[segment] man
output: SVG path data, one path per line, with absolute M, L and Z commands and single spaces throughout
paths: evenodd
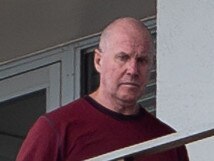
M 108 25 L 102 33 L 100 40 L 99 48 L 95 50 L 94 64 L 96 69 L 100 75 L 100 84 L 98 89 L 92 93 L 52 112 L 40 117 L 30 131 L 21 148 L 20 152 L 17 157 L 17 161 L 71 161 L 82 160 L 134 144 L 142 142 L 168 134 L 175 131 L 148 113 L 137 104 L 137 100 L 142 96 L 149 77 L 149 73 L 153 58 L 154 49 L 149 32 L 141 22 L 135 19 L 126 17 L 118 19 Z M 131 158 L 132 160 L 153 161 L 188 161 L 188 159 L 185 147 L 178 148 L 143 158 Z

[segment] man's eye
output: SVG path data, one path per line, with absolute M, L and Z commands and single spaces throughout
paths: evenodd
M 130 58 L 129 57 L 128 55 L 122 55 L 118 56 L 118 59 L 121 61 L 126 61 Z
M 149 58 L 138 58 L 138 62 L 141 64 L 147 64 L 149 60 L 147 59 Z

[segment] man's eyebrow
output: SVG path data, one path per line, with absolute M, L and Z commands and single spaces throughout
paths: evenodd
M 136 57 L 138 58 L 146 58 L 150 56 L 147 54 L 143 54 L 145 55 L 140 55 Z
M 122 51 L 117 53 L 115 54 L 123 54 L 128 55 L 128 53 Z
M 123 56 L 127 55 L 128 57 L 129 54 L 125 52 L 122 51 L 117 53 L 116 52 L 115 56 Z

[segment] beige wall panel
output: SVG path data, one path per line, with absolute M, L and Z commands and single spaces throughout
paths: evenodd
M 0 21 L 1 19 L 0 28 L 0 63 L 23 56 L 24 55 L 50 47 L 85 36 L 99 32 L 107 23 L 115 18 L 123 16 L 131 16 L 137 18 L 145 18 L 156 14 L 156 0 L 45 0 L 41 1 L 35 0 L 0 0 Z

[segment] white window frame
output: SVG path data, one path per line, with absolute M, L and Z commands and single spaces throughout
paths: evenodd
M 44 89 L 46 89 L 46 110 L 47 112 L 52 110 L 59 106 L 60 106 L 60 95 L 59 97 L 60 89 L 60 63 L 58 62 L 53 64 L 43 67 L 25 72 L 26 73 L 20 73 L 16 75 L 11 75 L 11 76 L 0 81 L 0 88 L 3 92 L 0 93 L 0 100 L 1 102 L 5 101 L 21 96 L 38 91 Z
M 52 48 L 46 49 L 42 51 L 37 52 L 21 58 L 0 64 L 0 82 L 16 76 L 21 75 L 28 72 L 43 69 L 41 68 L 49 67 L 54 64 L 59 63 L 59 69 L 56 73 L 56 69 L 49 69 L 50 75 L 50 80 L 51 80 L 49 85 L 44 85 L 40 87 L 38 86 L 27 90 L 29 91 L 19 91 L 18 93 L 14 93 L 10 95 L 5 94 L 4 96 L 0 96 L 0 102 L 25 94 L 38 90 L 45 87 L 51 86 L 49 94 L 51 95 L 46 97 L 50 104 L 47 110 L 48 111 L 55 109 L 57 105 L 59 107 L 68 103 L 80 97 L 80 54 L 81 50 L 89 47 L 94 45 L 98 43 L 99 33 L 94 35 L 93 35 L 77 40 L 56 46 Z M 59 103 L 53 103 L 58 101 L 50 98 L 57 98 L 54 95 L 59 92 Z M 55 89 L 53 84 L 60 84 L 60 90 Z M 60 78 L 54 76 L 58 73 L 59 76 L 60 74 Z
M 15 97 L 35 91 L 43 88 L 47 88 L 48 92 L 47 93 L 47 111 L 50 111 L 68 102 L 74 98 L 73 93 L 73 86 L 74 88 L 73 81 L 74 77 L 73 66 L 73 56 L 71 48 L 67 47 L 60 48 L 48 49 L 39 53 L 35 53 L 30 56 L 26 57 L 10 62 L 0 65 L 0 83 L 4 81 L 4 80 L 8 80 L 19 76 L 28 73 L 37 71 L 37 75 L 39 76 L 39 70 L 40 72 L 41 76 L 45 69 L 49 71 L 49 84 L 45 84 L 32 86 L 26 90 L 23 86 L 23 90 L 13 93 L 13 91 L 10 95 L 6 94 L 5 95 L 1 94 L 0 101 L 8 100 Z M 5 89 L 0 89 L 3 91 Z M 58 94 L 58 96 L 55 95 Z

